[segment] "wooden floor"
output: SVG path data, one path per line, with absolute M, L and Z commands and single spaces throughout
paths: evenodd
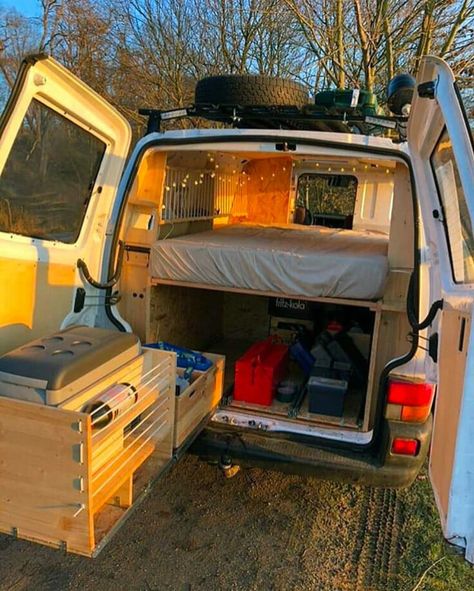
M 224 386 L 224 404 L 229 407 L 244 410 L 258 416 L 262 416 L 284 418 L 292 422 L 315 425 L 328 425 L 353 429 L 360 428 L 362 421 L 361 413 L 365 402 L 365 392 L 359 389 L 349 390 L 346 396 L 344 408 L 344 413 L 342 417 L 327 415 L 322 415 L 309 412 L 307 395 L 304 396 L 300 409 L 296 417 L 288 416 L 293 403 L 284 403 L 274 399 L 271 407 L 232 400 L 232 394 L 234 382 L 235 363 L 254 342 L 243 340 L 223 339 L 211 347 L 210 351 L 226 355 Z M 302 373 L 297 370 L 290 364 L 290 377 L 296 381 L 303 380 Z

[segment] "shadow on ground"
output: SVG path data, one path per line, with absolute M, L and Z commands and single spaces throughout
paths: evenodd
M 139 591 L 286 590 L 307 591 L 411 591 L 424 570 L 448 550 L 443 542 L 428 480 L 423 473 L 410 489 L 398 492 L 354 487 L 258 470 L 244 470 L 231 480 L 225 480 L 215 468 L 199 462 L 196 458 L 186 457 L 155 489 L 144 503 L 95 560 L 89 560 L 0 535 L 0 591 L 55 591 L 64 590 Z M 457 556 L 448 551 L 448 555 L 427 577 L 419 591 L 463 591 L 474 588 L 474 571 Z

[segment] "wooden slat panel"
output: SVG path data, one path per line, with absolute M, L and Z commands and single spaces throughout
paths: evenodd
M 108 466 L 98 478 L 94 479 L 94 488 L 96 491 L 93 496 L 92 505 L 93 514 L 99 511 L 121 488 L 132 476 L 133 474 L 153 452 L 155 448 L 154 443 L 144 443 L 137 441 L 132 444 L 113 461 Z

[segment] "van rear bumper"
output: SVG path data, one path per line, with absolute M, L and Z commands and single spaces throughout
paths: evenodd
M 356 447 L 349 449 L 317 445 L 307 440 L 298 440 L 286 434 L 271 434 L 233 428 L 227 425 L 209 424 L 192 445 L 189 451 L 207 460 L 228 456 L 235 462 L 245 466 L 284 471 L 289 473 L 361 485 L 399 488 L 409 486 L 416 477 L 424 462 L 427 455 L 432 427 L 432 417 L 423 424 L 409 424 L 396 421 L 385 421 L 378 445 L 371 448 L 358 451 Z M 390 451 L 393 437 L 417 438 L 420 443 L 419 451 L 416 457 L 393 455 Z

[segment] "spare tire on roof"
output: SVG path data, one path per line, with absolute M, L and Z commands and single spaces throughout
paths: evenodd
M 243 107 L 256 106 L 294 106 L 301 107 L 309 102 L 308 94 L 303 85 L 292 80 L 260 75 L 222 75 L 203 78 L 197 83 L 195 91 L 195 105 L 238 105 Z

